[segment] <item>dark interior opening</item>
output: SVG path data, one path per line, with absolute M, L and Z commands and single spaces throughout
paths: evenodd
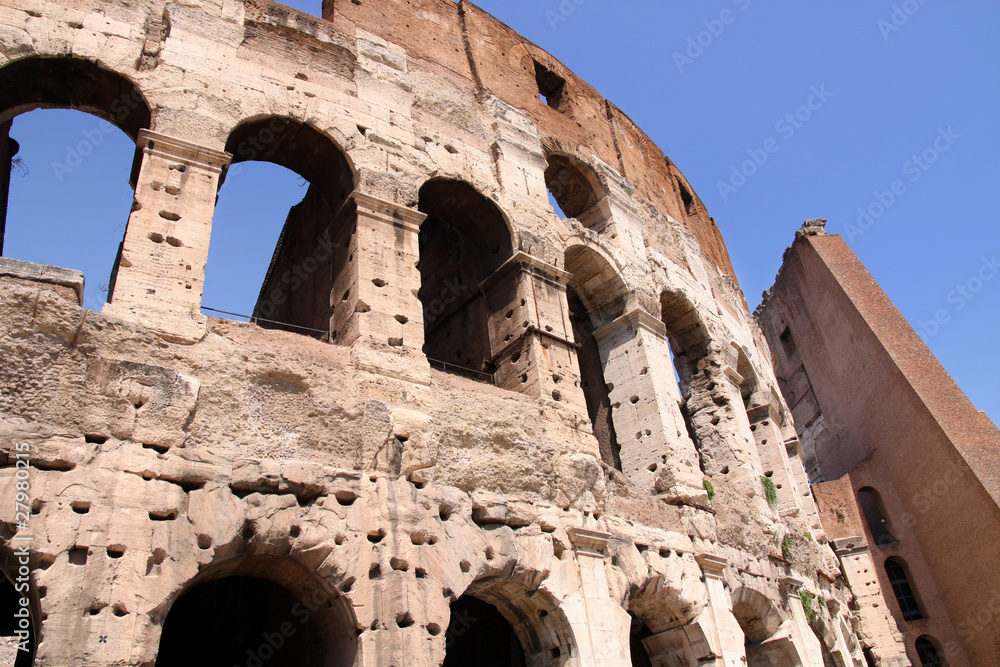
M 197 585 L 175 602 L 164 623 L 156 667 L 188 667 L 192 665 L 220 665 L 247 664 L 253 655 L 263 664 L 302 667 L 325 667 L 336 663 L 308 607 L 287 589 L 271 581 L 254 577 L 232 576 Z
M 464 595 L 451 604 L 451 614 L 446 637 L 446 656 L 442 667 L 524 667 L 526 663 L 524 650 L 511 625 L 495 607 L 473 596 Z
M 883 545 L 895 543 L 896 539 L 893 535 L 879 495 L 875 490 L 869 487 L 858 490 L 858 502 L 870 531 L 876 545 Z
M 629 640 L 630 652 L 632 667 L 652 667 L 653 663 L 642 641 L 653 634 L 651 630 L 636 616 L 630 613 L 631 621 Z
M 561 110 L 566 83 L 564 79 L 536 61 L 534 64 L 536 81 L 538 88 L 540 100 L 554 109 Z
M 918 638 L 915 643 L 915 647 L 923 667 L 943 667 L 944 664 L 934 643 L 927 635 Z
M 589 172 L 590 168 L 577 160 L 566 155 L 555 153 L 549 155 L 544 176 L 547 188 L 559 207 L 567 217 L 577 218 L 597 204 L 599 197 L 594 181 L 598 181 L 595 173 Z
M 18 592 L 9 578 L 5 574 L 0 574 L 0 637 L 18 637 L 19 642 L 23 641 L 23 645 L 27 650 L 18 650 L 15 658 L 14 667 L 30 667 L 34 661 L 36 635 L 35 634 L 34 611 L 31 604 L 24 605 L 21 601 L 30 601 Z M 21 621 L 26 612 L 27 616 L 23 625 Z
M 513 254 L 510 234 L 500 210 L 490 201 L 464 182 L 441 179 L 428 182 L 420 189 L 419 210 L 428 214 L 419 231 L 419 265 L 421 285 L 418 295 L 423 307 L 425 333 L 424 352 L 433 365 L 479 379 L 491 380 L 493 374 L 489 328 L 490 307 L 479 285 Z

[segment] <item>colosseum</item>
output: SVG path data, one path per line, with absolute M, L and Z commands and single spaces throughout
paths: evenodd
M 0 155 L 6 180 L 14 146 L 5 138 L 15 115 L 37 108 L 73 108 L 100 116 L 135 139 L 134 200 L 103 311 L 84 310 L 79 271 L 0 259 L 0 536 L 4 571 L 0 661 L 19 667 L 333 666 L 909 666 L 863 536 L 828 539 L 809 485 L 791 412 L 779 389 L 770 350 L 739 289 L 720 231 L 683 175 L 628 116 L 548 54 L 466 0 L 326 0 L 322 20 L 266 0 L 3 0 L 0 7 Z M 205 317 L 200 304 L 217 191 L 232 164 L 255 159 L 287 167 L 310 182 L 304 200 L 290 211 L 250 323 Z M 857 508 L 847 504 L 847 525 L 860 525 Z

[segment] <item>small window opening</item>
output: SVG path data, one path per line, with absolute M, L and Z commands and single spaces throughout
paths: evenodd
M 787 325 L 779 336 L 784 351 L 787 358 L 793 357 L 797 352 L 797 347 L 791 332 Z
M 565 89 L 565 80 L 561 77 L 536 61 L 535 64 L 535 73 L 539 94 L 539 99 L 546 104 L 556 110 L 561 110 L 561 106 Z
M 943 662 L 935 645 L 928 636 L 920 636 L 915 643 L 915 647 L 919 658 L 923 667 L 943 667 Z
M 899 606 L 904 620 L 909 621 L 918 620 L 924 618 L 915 594 L 911 586 L 904 566 L 895 559 L 890 559 L 885 562 L 885 570 Z

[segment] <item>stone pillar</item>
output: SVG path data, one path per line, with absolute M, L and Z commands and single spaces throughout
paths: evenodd
M 860 623 L 859 636 L 863 644 L 869 648 L 879 667 L 901 667 L 909 665 L 902 636 L 888 609 L 876 572 L 876 567 L 864 538 L 859 536 L 834 540 L 831 544 L 841 563 L 841 569 L 854 596 Z
M 787 516 L 798 516 L 803 510 L 803 499 L 788 456 L 780 426 L 780 414 L 771 402 L 760 405 L 753 405 L 747 410 L 747 415 L 764 471 L 775 485 L 777 490 L 778 509 L 781 514 Z
M 135 185 L 135 200 L 109 290 L 109 302 L 102 311 L 106 314 L 135 322 L 174 342 L 194 343 L 204 335 L 207 321 L 200 310 L 212 221 L 221 171 L 231 161 L 231 155 L 143 129 L 139 134 L 138 145 L 142 152 L 142 159 Z
M 418 241 L 420 224 L 426 218 L 425 214 L 355 191 L 338 214 L 334 227 L 338 231 L 334 238 L 334 286 L 331 295 L 332 314 L 330 324 L 331 338 L 335 343 L 352 345 L 352 356 L 357 367 L 372 372 L 426 385 L 430 382 L 429 365 L 423 353 L 424 323 L 422 306 L 417 294 L 421 284 Z
M 668 501 L 677 500 L 707 505 L 707 494 L 703 488 L 698 453 L 688 434 L 680 408 L 682 400 L 675 377 L 664 324 L 643 310 L 633 310 L 595 332 L 613 411 L 612 415 L 619 446 L 623 471 L 637 487 L 651 493 L 662 493 Z
M 698 664 L 702 666 L 725 667 L 743 667 L 746 663 L 744 634 L 731 610 L 732 605 L 724 585 L 724 570 L 727 565 L 726 558 L 704 553 L 696 555 L 696 559 L 702 569 L 704 582 L 707 588 L 709 603 L 699 616 L 698 620 L 712 649 L 711 655 L 700 657 Z
M 563 604 L 568 619 L 582 621 L 573 624 L 573 632 L 580 655 L 577 664 L 583 667 L 609 667 L 628 664 L 630 651 L 627 639 L 629 632 L 631 617 L 611 596 L 605 569 L 605 561 L 608 551 L 611 534 L 582 528 L 569 528 L 567 532 L 573 544 L 580 573 L 581 595 L 573 596 Z
M 561 403 L 582 415 L 588 424 L 586 404 L 580 384 L 579 367 L 566 293 L 569 274 L 526 253 L 518 252 L 480 284 L 480 288 L 486 298 L 490 312 L 488 326 L 496 386 Z
M 783 577 L 780 581 L 781 586 L 786 595 L 788 608 L 791 615 L 790 633 L 792 642 L 796 650 L 799 662 L 804 667 L 824 667 L 824 663 L 820 641 L 810 626 L 804 610 L 799 592 L 804 583 L 801 579 L 790 577 Z

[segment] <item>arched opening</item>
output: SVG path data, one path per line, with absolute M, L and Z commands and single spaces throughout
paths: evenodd
M 347 264 L 349 240 L 355 229 L 349 216 L 337 217 L 354 188 L 354 173 L 343 151 L 324 133 L 312 126 L 287 117 L 269 116 L 246 121 L 237 126 L 227 139 L 225 150 L 233 155 L 233 161 L 221 180 L 207 265 L 203 307 L 209 315 L 243 316 L 264 327 L 281 329 L 329 340 L 332 324 L 335 283 Z
M 4 550 L 3 574 L 0 578 L 0 665 L 15 667 L 29 667 L 33 665 L 37 639 L 37 627 L 35 621 L 37 614 L 37 600 L 33 600 L 32 589 L 24 578 L 18 579 L 19 563 Z M 26 584 L 27 589 L 22 590 Z
M 734 591 L 732 611 L 744 634 L 745 640 L 745 649 L 748 667 L 767 667 L 774 664 L 786 664 L 785 659 L 789 658 L 795 662 L 795 651 L 786 637 L 771 639 L 777 632 L 784 619 L 781 613 L 764 594 L 749 588 L 742 587 Z
M 550 203 L 567 218 L 576 218 L 586 227 L 601 231 L 606 221 L 605 216 L 600 215 L 596 209 L 598 202 L 605 196 L 603 187 L 598 176 L 591 167 L 577 158 L 565 153 L 553 152 L 547 156 L 547 165 L 544 176 L 550 197 Z
M 720 463 L 712 466 L 707 459 L 707 454 L 701 446 L 702 439 L 699 435 L 696 413 L 706 408 L 714 408 L 711 391 L 714 381 L 702 369 L 703 361 L 708 357 L 710 349 L 707 329 L 693 305 L 682 293 L 668 290 L 661 294 L 661 318 L 665 327 L 681 400 L 680 409 L 690 438 L 698 450 L 702 472 L 711 475 L 720 472 L 724 473 L 729 470 Z
M 884 567 L 891 587 L 903 618 L 906 621 L 918 620 L 924 617 L 914 590 L 911 585 L 905 564 L 897 558 L 890 558 L 885 561 Z
M 511 625 L 495 607 L 471 595 L 465 595 L 451 604 L 451 614 L 446 639 L 446 656 L 443 667 L 522 667 L 526 665 L 524 651 Z
M 525 665 L 552 667 L 565 664 L 575 651 L 568 623 L 552 596 L 537 590 L 530 590 L 517 580 L 505 578 L 492 578 L 474 582 L 463 595 L 452 603 L 450 622 L 446 637 L 446 650 L 445 667 L 519 667 Z
M 150 108 L 135 85 L 122 75 L 83 59 L 30 57 L 0 68 L 0 219 L 0 254 L 16 259 L 80 270 L 86 275 L 83 303 L 93 310 L 112 300 L 118 257 L 134 194 L 134 176 L 137 165 L 135 141 L 140 130 L 151 126 Z
M 752 399 L 758 385 L 758 380 L 757 375 L 745 351 L 741 348 L 737 346 L 737 373 L 742 379 L 740 387 L 740 391 L 744 406 L 747 411 L 752 405 Z
M 634 614 L 630 613 L 631 622 L 630 626 L 629 643 L 630 656 L 632 667 L 652 667 L 653 665 L 651 658 L 643 642 L 653 634 L 651 630 Z
M 897 542 L 891 530 L 879 493 L 870 487 L 866 487 L 858 490 L 858 503 L 864 516 L 873 540 L 876 545 L 885 545 Z
M 577 355 L 580 368 L 581 385 L 595 436 L 598 441 L 602 459 L 607 465 L 622 471 L 620 448 L 615 430 L 609 386 L 604 374 L 608 351 L 602 352 L 600 343 L 594 335 L 596 330 L 622 316 L 626 305 L 627 288 L 613 266 L 597 252 L 584 246 L 571 246 L 565 252 L 565 269 L 571 276 L 567 289 L 567 298 L 575 342 L 578 346 Z
M 942 667 L 946 664 L 941 657 L 935 641 L 929 635 L 924 635 L 917 638 L 915 646 L 922 667 Z
M 424 319 L 424 352 L 432 365 L 479 379 L 492 380 L 493 364 L 489 326 L 491 306 L 479 285 L 513 255 L 510 231 L 499 208 L 467 183 L 446 179 L 434 179 L 420 188 L 418 209 L 428 216 L 421 225 L 419 235 L 419 266 L 421 281 L 419 293 Z
M 355 623 L 350 606 L 334 589 L 328 587 L 299 564 L 287 558 L 258 557 L 229 562 L 212 568 L 197 580 L 173 603 L 163 625 L 155 667 L 186 667 L 192 664 L 221 665 L 260 663 L 301 667 L 346 667 L 353 664 L 356 652 Z

